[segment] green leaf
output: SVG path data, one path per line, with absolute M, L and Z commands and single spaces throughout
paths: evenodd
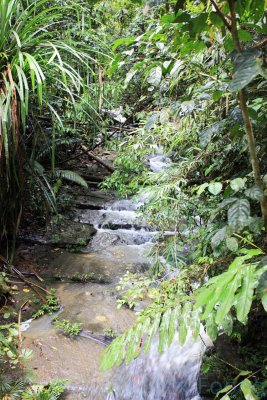
M 227 231 L 226 227 L 224 227 L 222 228 L 216 232 L 214 236 L 212 237 L 211 242 L 211 246 L 214 251 L 224 240 L 227 236 Z
M 154 337 L 159 327 L 161 318 L 161 314 L 160 312 L 155 315 L 155 317 L 154 321 L 152 324 L 149 331 L 147 340 L 145 346 L 145 353 L 149 351 L 153 337 Z
M 267 313 L 267 290 L 266 293 L 262 294 L 261 298 L 262 304 L 264 308 L 264 309 Z
M 206 302 L 206 306 L 205 311 L 201 318 L 205 320 L 207 319 L 212 312 L 214 308 L 223 298 L 224 290 L 225 290 L 225 286 L 221 281 L 217 286 L 215 285 L 210 287 L 209 290 L 211 294 L 210 300 Z M 224 278 L 228 278 L 226 280 L 227 282 L 231 280 L 232 278 L 232 274 L 230 274 L 226 277 L 224 276 L 220 278 L 224 281 Z
M 217 392 L 215 398 L 216 398 L 221 394 L 225 393 L 232 389 L 233 387 L 232 385 L 228 385 L 224 387 L 224 388 Z
M 213 312 L 212 313 L 211 312 L 206 320 L 206 330 L 208 335 L 212 341 L 216 340 L 218 332 L 217 324 L 215 322 L 215 316 Z
M 238 32 L 238 36 L 241 42 L 242 41 L 247 42 L 251 42 L 253 40 L 253 36 L 247 31 L 243 30 L 239 30 Z
M 87 188 L 88 186 L 86 182 L 80 175 L 73 171 L 67 170 L 57 170 L 53 172 L 56 177 L 62 177 L 62 178 L 70 181 L 76 183 L 81 186 Z
M 257 293 L 262 302 L 262 304 L 266 312 L 267 312 L 267 271 L 266 271 L 262 273 L 260 277 L 259 282 L 257 289 Z
M 195 102 L 192 100 L 188 100 L 190 101 L 185 101 L 181 103 L 181 111 L 184 115 L 188 115 L 189 114 L 193 111 L 195 106 Z
M 250 216 L 250 205 L 247 199 L 237 199 L 233 205 L 229 208 L 228 213 L 228 221 L 229 225 L 238 228 L 245 226 L 248 221 L 248 219 Z
M 199 186 L 198 185 L 197 194 L 199 197 L 205 190 L 209 185 L 206 181 L 205 183 L 204 183 Z
M 232 237 L 228 237 L 227 239 L 226 237 L 226 245 L 229 250 L 233 252 L 236 252 L 238 249 L 238 242 L 236 238 Z
M 217 311 L 215 320 L 217 324 L 220 324 L 228 313 L 233 305 L 234 301 L 235 294 L 240 284 L 241 278 L 239 274 L 236 274 L 232 280 L 225 286 L 221 296 L 221 303 Z
M 137 69 L 131 69 L 126 75 L 124 82 L 125 88 L 131 80 L 138 71 Z
M 173 340 L 175 333 L 176 332 L 180 314 L 181 308 L 181 306 L 179 305 L 173 309 L 171 314 L 170 323 L 169 321 L 168 339 L 168 346 L 170 346 Z
M 199 309 L 197 310 L 193 310 L 191 314 L 190 321 L 190 328 L 192 332 L 193 338 L 195 340 L 196 340 L 199 334 L 200 330 L 200 320 L 199 315 L 200 311 Z
M 128 347 L 125 358 L 125 362 L 127 366 L 133 359 L 137 357 L 141 350 L 139 343 L 142 335 L 143 329 L 143 325 L 139 322 L 130 332 L 130 333 L 127 337 Z
M 159 335 L 159 342 L 158 351 L 161 352 L 163 351 L 168 340 L 168 332 L 170 321 L 171 316 L 172 312 L 171 308 L 170 308 L 163 314 L 162 319 L 160 326 Z
M 243 393 L 246 400 L 258 400 L 259 398 L 256 393 L 256 391 L 255 387 L 254 387 L 249 379 L 244 379 L 246 380 L 243 380 L 240 386 L 241 389 Z
M 238 382 L 240 377 L 246 376 L 251 374 L 253 372 L 251 371 L 245 370 L 241 370 L 238 375 L 234 378 L 234 382 Z
M 254 49 L 250 49 L 236 55 L 234 61 L 234 77 L 229 86 L 230 91 L 239 91 L 249 84 L 252 80 L 260 74 L 262 69 L 261 67 L 262 61 L 259 60 L 260 54 L 258 50 Z
M 257 284 L 257 281 L 254 276 L 254 271 L 255 267 L 252 265 L 248 265 L 250 266 L 244 267 L 244 274 L 240 291 L 237 296 L 236 299 L 237 299 L 235 308 L 237 313 L 237 318 L 241 323 L 245 324 L 247 321 L 247 317 L 250 310 L 253 298 L 254 290 Z
M 209 184 L 208 189 L 211 194 L 216 195 L 220 193 L 223 187 L 222 183 L 218 182 L 213 182 Z
M 179 327 L 179 341 L 182 346 L 186 341 L 187 336 L 190 317 L 192 305 L 190 302 L 186 302 L 183 307 L 183 309 L 180 320 Z
M 161 124 L 163 125 L 169 121 L 169 118 L 170 114 L 168 109 L 164 108 L 163 108 L 160 113 L 159 118 Z
M 217 90 L 213 93 L 212 97 L 214 101 L 218 101 L 223 95 L 223 92 L 221 90 Z
M 184 62 L 180 60 L 177 60 L 174 64 L 174 65 L 171 70 L 170 72 L 170 76 L 177 76 L 180 71 L 184 68 Z
M 245 195 L 253 200 L 255 200 L 259 201 L 263 200 L 264 196 L 264 194 L 262 190 L 258 187 L 257 186 L 253 186 L 245 191 Z
M 242 178 L 236 178 L 232 180 L 231 179 L 230 185 L 232 189 L 236 192 L 245 187 L 245 180 Z
M 227 122 L 223 120 L 213 124 L 199 132 L 199 139 L 201 147 L 206 147 L 210 142 L 214 135 L 221 133 L 226 123 Z
M 175 16 L 172 12 L 172 14 L 166 14 L 161 17 L 161 22 L 165 23 L 163 24 L 173 23 L 175 20 Z
M 120 38 L 113 42 L 113 46 L 112 47 L 113 51 L 117 49 L 119 46 L 124 45 L 128 45 L 134 42 L 136 38 L 133 35 L 132 37 Z
M 147 77 L 147 82 L 152 85 L 155 86 L 159 86 L 160 82 L 161 82 L 162 74 L 162 70 L 160 66 L 156 66 L 158 67 L 155 67 L 150 70 L 150 74 L 148 78 Z
M 224 25 L 223 21 L 222 20 L 218 14 L 216 13 L 218 12 L 211 12 L 209 17 L 212 24 L 216 26 L 216 27 L 220 27 Z
M 148 119 L 145 125 L 145 130 L 149 131 L 149 130 L 153 129 L 158 122 L 160 117 L 160 113 L 155 113 L 151 115 Z

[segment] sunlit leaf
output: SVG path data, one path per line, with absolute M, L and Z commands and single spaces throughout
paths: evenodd
M 256 393 L 256 390 L 253 385 L 249 379 L 246 379 L 242 381 L 240 387 L 243 393 L 246 400 L 258 400 L 259 398 Z

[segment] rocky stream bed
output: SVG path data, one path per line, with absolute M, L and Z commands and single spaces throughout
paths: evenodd
M 175 343 L 162 355 L 157 354 L 156 342 L 147 356 L 140 358 L 127 367 L 123 366 L 110 372 L 104 373 L 99 370 L 100 356 L 108 342 L 105 332 L 109 331 L 119 334 L 132 325 L 135 320 L 135 313 L 124 306 L 118 310 L 116 300 L 116 284 L 126 271 L 142 272 L 149 268 L 150 261 L 148 254 L 158 233 L 137 216 L 136 210 L 139 205 L 131 200 L 119 200 L 111 193 L 104 193 L 97 188 L 104 171 L 94 170 L 94 176 L 98 176 L 97 181 L 89 181 L 88 189 L 75 187 L 74 201 L 67 217 L 47 229 L 46 234 L 22 232 L 23 239 L 17 253 L 21 265 L 33 264 L 43 278 L 47 286 L 55 288 L 61 304 L 59 313 L 61 318 L 82 324 L 82 332 L 78 337 L 72 338 L 65 335 L 51 324 L 53 316 L 44 316 L 25 325 L 23 334 L 24 346 L 33 350 L 34 357 L 30 364 L 33 371 L 36 382 L 46 382 L 59 378 L 66 378 L 69 382 L 65 398 L 71 400 L 87 399 L 92 400 L 177 400 L 198 400 L 197 377 L 203 352 L 203 343 L 189 344 L 182 349 Z

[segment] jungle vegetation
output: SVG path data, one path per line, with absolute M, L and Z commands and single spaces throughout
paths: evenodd
M 171 344 L 178 329 L 180 344 L 184 344 L 189 333 L 196 339 L 202 324 L 213 341 L 223 333 L 237 346 L 245 366 L 238 373 L 231 371 L 235 384 L 226 386 L 216 397 L 223 399 L 263 399 L 267 384 L 265 331 L 267 304 L 267 195 L 266 0 L 214 0 L 118 1 L 2 0 L 0 7 L 0 205 L 0 236 L 5 248 L 6 267 L 12 262 L 20 222 L 31 207 L 42 221 L 57 212 L 58 181 L 69 179 L 82 185 L 87 185 L 76 172 L 63 169 L 62 163 L 70 150 L 82 145 L 93 149 L 99 132 L 105 133 L 111 121 L 104 110 L 121 107 L 128 124 L 134 124 L 134 131 L 114 139 L 105 138 L 102 147 L 116 150 L 115 171 L 102 184 L 103 189 L 115 190 L 122 198 L 145 192 L 147 200 L 139 212 L 162 233 L 153 250 L 154 263 L 147 276 L 128 276 L 119 284 L 123 292 L 120 303 L 131 305 L 145 293 L 151 298 L 150 305 L 138 315 L 136 324 L 128 331 L 114 339 L 103 355 L 102 364 L 103 369 L 130 362 L 148 349 L 154 336 L 159 334 L 159 352 Z M 29 355 L 18 344 L 16 324 L 0 326 L 0 359 L 16 365 Z M 160 148 L 172 162 L 162 171 L 152 174 L 147 158 Z M 0 294 L 3 305 L 8 296 L 9 282 L 4 269 L 0 276 Z M 176 273 L 170 279 L 165 279 L 166 269 Z M 248 357 L 251 347 L 256 352 L 252 362 Z M 186 247 L 186 256 L 181 254 Z

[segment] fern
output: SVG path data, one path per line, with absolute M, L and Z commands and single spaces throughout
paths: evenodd
M 241 323 L 245 324 L 252 304 L 254 292 L 259 284 L 261 275 L 267 270 L 267 265 L 261 265 L 259 261 L 255 261 L 247 263 L 245 262 L 257 256 L 261 255 L 263 251 L 256 249 L 250 250 L 242 249 L 243 255 L 235 258 L 233 262 L 230 265 L 227 271 L 211 279 L 200 289 L 196 292 L 196 302 L 195 309 L 201 307 L 203 310 L 201 317 L 202 320 L 206 320 L 212 311 L 215 316 L 215 320 L 216 324 L 222 324 L 227 316 L 232 307 L 235 309 L 237 318 Z
M 77 173 L 73 171 L 67 170 L 55 170 L 54 172 L 54 176 L 56 177 L 60 177 L 69 181 L 76 183 L 81 186 L 87 188 L 88 188 L 88 186 L 85 180 Z
M 53 190 L 46 176 L 45 170 L 44 168 L 38 161 L 34 160 L 27 168 L 28 173 L 34 178 L 36 183 L 39 187 L 48 206 L 52 211 L 56 211 L 56 198 Z
M 260 261 L 254 259 L 264 253 L 258 249 L 240 249 L 241 256 L 236 257 L 225 272 L 212 278 L 203 286 L 190 295 L 176 296 L 171 295 L 163 304 L 158 300 L 153 303 L 146 309 L 138 315 L 136 324 L 127 332 L 115 339 L 107 348 L 102 355 L 101 369 L 106 370 L 119 365 L 124 361 L 128 364 L 140 354 L 143 347 L 145 352 L 149 351 L 151 343 L 156 334 L 159 333 L 159 342 L 158 349 L 160 353 L 172 343 L 177 330 L 180 344 L 183 345 L 189 337 L 197 339 L 202 321 L 205 326 L 207 334 L 213 341 L 217 338 L 218 328 L 223 329 L 225 333 L 230 334 L 233 326 L 232 310 L 236 310 L 236 319 L 245 325 L 251 307 L 255 292 L 261 281 L 261 277 L 267 272 L 266 258 Z M 258 295 L 266 307 L 266 288 L 262 282 Z
M 155 302 L 145 310 L 138 316 L 136 324 L 127 332 L 115 339 L 107 348 L 102 355 L 101 369 L 106 370 L 111 368 L 115 365 L 120 365 L 125 359 L 125 363 L 128 364 L 140 355 L 142 348 L 148 353 L 153 339 L 159 331 L 159 338 L 158 351 L 162 352 L 165 348 L 170 346 L 173 340 L 179 325 L 179 334 L 180 344 L 183 344 L 186 340 L 190 331 L 189 322 L 192 316 L 192 305 L 191 301 L 185 301 L 180 305 L 178 299 L 173 299 L 164 306 Z M 200 322 L 196 312 L 194 315 L 194 327 L 195 331 L 199 332 Z

